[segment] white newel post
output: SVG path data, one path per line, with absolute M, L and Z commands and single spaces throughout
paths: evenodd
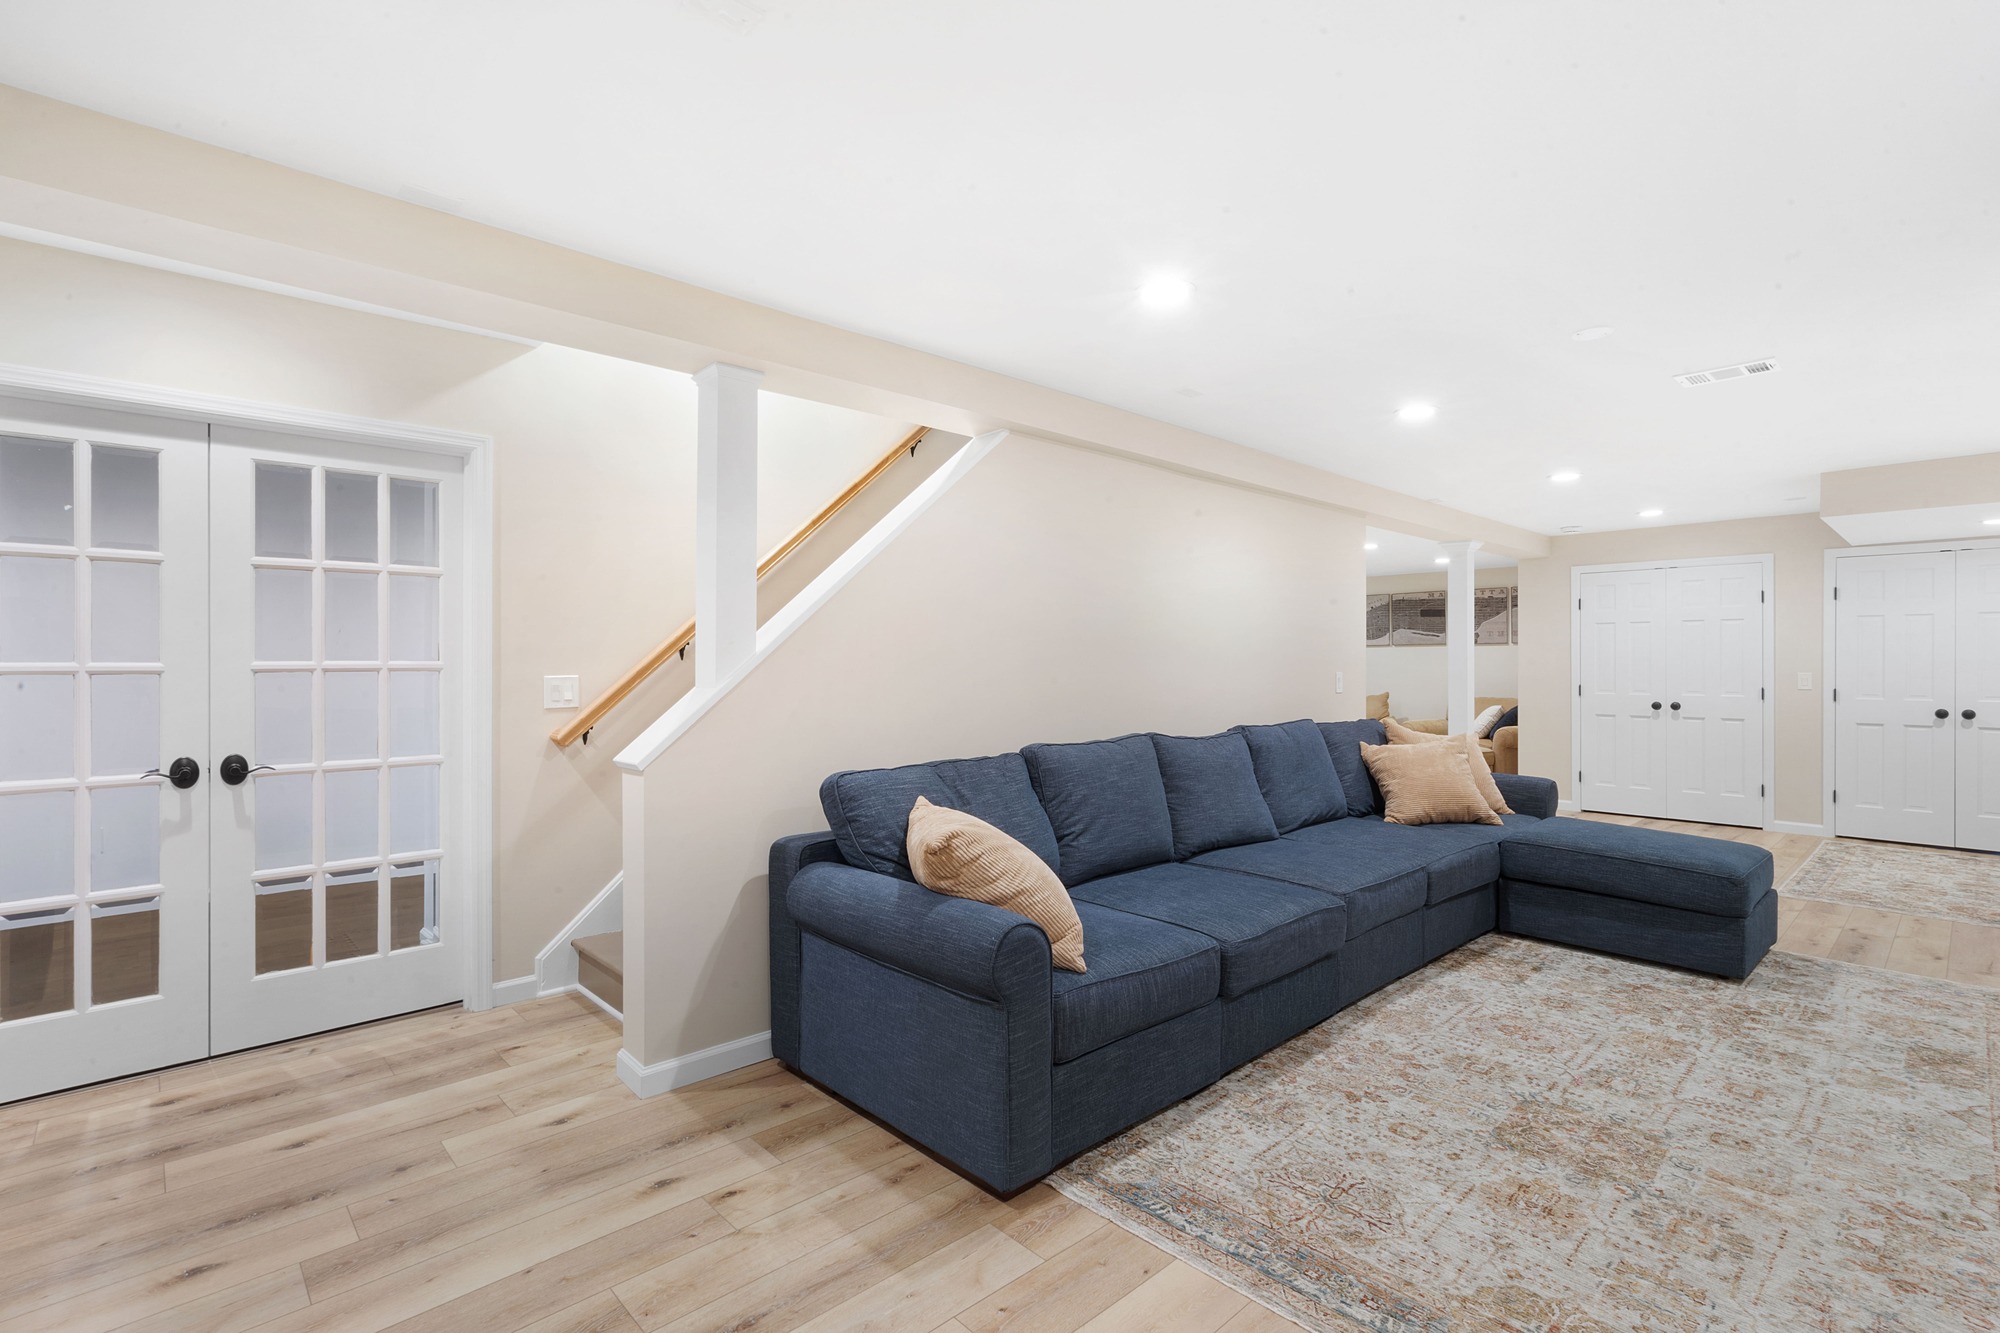
M 1483 544 L 1477 541 L 1455 541 L 1440 544 L 1450 560 L 1447 576 L 1446 638 L 1447 646 L 1447 731 L 1455 736 L 1468 730 L 1474 719 L 1475 677 L 1474 552 Z
M 716 685 L 753 655 L 756 633 L 758 393 L 763 372 L 717 362 L 694 375 L 698 390 L 698 450 L 697 454 L 695 667 L 696 687 Z

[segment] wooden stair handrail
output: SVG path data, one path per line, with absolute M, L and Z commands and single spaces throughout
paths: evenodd
M 590 731 L 603 717 L 660 667 L 686 649 L 695 638 L 696 622 L 691 618 L 588 705 L 575 718 L 551 733 L 551 740 L 559 747 L 567 747 Z M 777 545 L 759 561 L 755 576 L 761 580 L 907 453 L 912 453 L 931 428 L 918 427 L 865 471 L 826 506 Z

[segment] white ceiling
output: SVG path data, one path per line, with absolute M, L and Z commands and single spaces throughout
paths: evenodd
M 1365 551 L 1366 572 L 1369 577 L 1422 573 L 1444 573 L 1436 561 L 1444 552 L 1440 544 L 1433 540 L 1382 529 L 1367 528 L 1365 541 L 1376 549 Z M 1474 568 L 1514 567 L 1517 561 L 1482 549 L 1474 552 Z
M 2000 9 L 1989 0 L 1612 3 L 1584 0 L 1505 4 L 1011 0 L 998 4 L 871 0 L 445 0 L 403 5 L 235 0 L 0 0 L 0 81 L 999 370 L 1540 531 L 1629 527 L 1651 505 L 1673 523 L 1816 508 L 1818 471 L 2000 448 L 2000 407 L 1989 387 L 2000 343 Z M 1155 270 L 1179 271 L 1196 285 L 1191 305 L 1168 315 L 1139 309 L 1134 289 Z M 1685 390 L 1672 373 L 1778 357 L 1779 374 Z M 1436 403 L 1434 422 L 1405 427 L 1392 414 L 1409 399 Z M 1545 480 L 1565 466 L 1585 473 L 1569 488 Z M 1580 343 L 1570 333 L 1600 324 L 1615 335 Z

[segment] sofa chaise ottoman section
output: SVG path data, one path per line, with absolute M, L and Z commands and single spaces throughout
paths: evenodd
M 1711 838 L 1568 818 L 1549 820 L 1511 834 L 1500 844 L 1501 872 L 1496 926 L 1499 930 L 1734 978 L 1747 977 L 1777 939 L 1777 905 L 1771 853 L 1763 848 Z

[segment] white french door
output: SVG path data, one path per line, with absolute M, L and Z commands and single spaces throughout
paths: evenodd
M 1765 562 L 1752 560 L 1579 571 L 1576 578 L 1578 804 L 1582 810 L 1761 827 L 1765 805 Z
M 1956 578 L 1959 596 L 1957 713 L 1952 722 L 1957 731 L 1957 847 L 2000 852 L 2000 547 L 1958 551 Z
M 459 548 L 457 465 L 416 465 L 400 454 L 217 426 L 210 452 L 211 511 L 237 520 L 214 525 L 211 730 L 220 784 L 214 793 L 212 1031 L 218 1053 L 448 1002 L 461 996 L 456 895 L 443 896 L 446 786 L 459 778 L 444 757 L 458 748 L 442 702 L 455 694 L 457 664 L 443 657 L 458 620 L 458 588 L 445 554 Z
M 1835 605 L 1836 832 L 1844 836 L 1950 846 L 1955 840 L 1957 767 L 1952 707 L 1956 692 L 1956 558 L 1949 550 L 1837 558 Z
M 463 896 L 454 889 L 456 711 L 443 706 L 459 688 L 461 466 L 456 460 L 0 398 L 0 1102 L 462 998 Z
M 194 770 L 207 767 L 207 533 L 205 427 L 0 400 L 0 1102 L 205 1055 L 208 1051 L 208 784 Z

